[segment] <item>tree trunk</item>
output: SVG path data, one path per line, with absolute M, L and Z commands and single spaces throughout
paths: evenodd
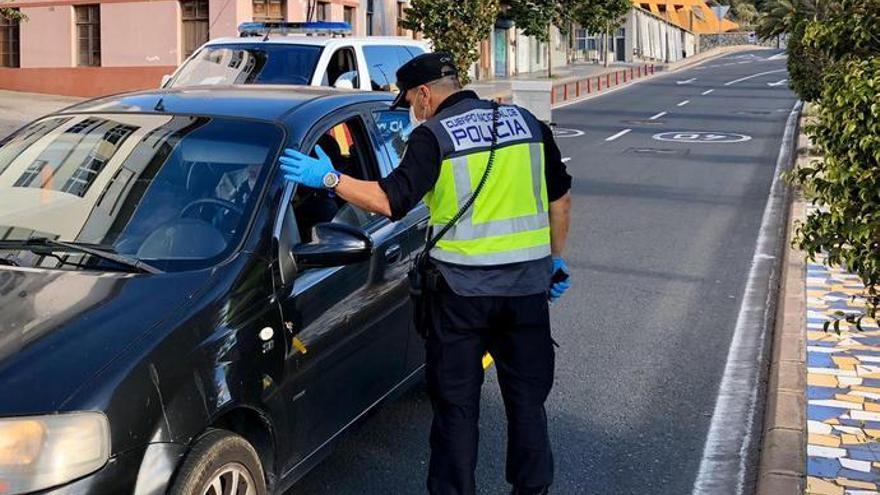
M 548 34 L 547 53 L 548 75 L 548 79 L 552 79 L 552 29 L 549 25 L 547 30 Z
M 610 34 L 606 30 L 604 39 L 605 43 L 604 44 L 604 66 L 607 67 L 609 66 L 610 46 Z

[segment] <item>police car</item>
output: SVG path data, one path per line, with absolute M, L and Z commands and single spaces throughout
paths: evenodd
M 361 210 L 324 191 L 285 182 L 276 160 L 286 146 L 310 152 L 319 144 L 340 171 L 363 180 L 377 180 L 396 168 L 411 128 L 407 110 L 389 110 L 392 94 L 304 87 L 255 85 L 143 91 L 85 102 L 32 122 L 0 143 L 0 454 L 0 493 L 221 495 L 282 493 L 329 452 L 335 440 L 375 408 L 419 379 L 425 349 L 413 325 L 405 275 L 413 254 L 423 247 L 428 215 L 423 204 L 397 222 Z
M 202 85 L 255 84 L 293 84 L 365 90 L 394 90 L 396 70 L 410 59 L 429 50 L 424 42 L 402 37 L 349 37 L 351 26 L 343 22 L 317 22 L 307 23 L 285 22 L 252 22 L 239 25 L 240 38 L 217 38 L 202 46 L 177 69 L 174 74 L 163 78 L 162 86 L 168 88 Z

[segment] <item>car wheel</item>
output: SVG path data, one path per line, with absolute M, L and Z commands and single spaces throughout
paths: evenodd
M 210 430 L 197 441 L 188 454 L 178 473 L 170 494 L 175 495 L 266 495 L 266 485 L 261 462 L 254 448 L 242 437 L 226 430 Z

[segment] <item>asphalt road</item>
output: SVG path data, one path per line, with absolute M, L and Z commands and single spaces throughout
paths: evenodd
M 573 225 L 566 258 L 573 271 L 574 288 L 553 308 L 554 335 L 559 344 L 555 385 L 547 405 L 557 470 L 554 494 L 683 494 L 692 493 L 772 179 L 784 126 L 795 99 L 785 83 L 784 58 L 769 59 L 776 51 L 759 50 L 708 61 L 691 69 L 663 75 L 593 99 L 553 111 L 556 123 L 577 136 L 558 139 L 574 181 Z M 397 402 L 386 405 L 289 493 L 294 494 L 423 494 L 431 410 L 423 387 L 417 387 Z M 493 370 L 483 390 L 478 484 L 480 494 L 507 494 L 504 473 L 505 428 L 503 406 Z M 690 132 L 708 132 L 709 143 L 686 143 Z M 722 143 L 730 132 L 750 137 L 746 142 Z M 670 131 L 673 141 L 659 141 L 653 135 Z

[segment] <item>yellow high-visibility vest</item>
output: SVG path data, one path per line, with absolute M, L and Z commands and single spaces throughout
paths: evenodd
M 513 105 L 501 105 L 499 109 L 498 136 L 493 167 L 483 189 L 473 205 L 431 251 L 430 256 L 439 261 L 468 266 L 489 266 L 537 260 L 550 256 L 549 206 L 544 171 L 544 151 L 540 124 L 530 113 Z M 437 138 L 442 157 L 440 174 L 433 188 L 424 198 L 429 209 L 431 230 L 437 232 L 450 221 L 468 200 L 479 183 L 487 166 L 491 145 L 492 107 L 490 102 L 471 98 L 463 100 L 442 111 L 424 124 Z

